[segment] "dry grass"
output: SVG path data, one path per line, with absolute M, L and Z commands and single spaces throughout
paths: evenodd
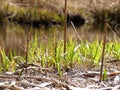
M 116 0 L 73 0 L 75 1 L 71 0 L 68 0 L 68 10 L 72 10 L 71 9 L 75 11 L 73 12 L 78 12 L 82 9 L 86 9 L 87 10 L 91 8 L 89 7 L 94 8 L 106 8 L 110 9 L 110 7 L 112 7 L 118 4 L 120 1 L 118 0 L 114 1 Z M 56 9 L 60 9 L 59 10 L 64 8 L 64 0 L 58 0 L 60 1 L 56 0 L 7 0 L 10 2 L 19 4 L 17 3 L 21 4 L 19 3 L 25 4 L 29 4 L 33 5 L 36 4 L 42 7 L 43 8 L 49 9 L 50 5 L 52 10 Z

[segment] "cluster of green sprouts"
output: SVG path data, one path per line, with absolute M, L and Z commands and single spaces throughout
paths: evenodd
M 65 71 L 67 68 L 74 69 L 75 65 L 83 65 L 87 63 L 91 65 L 92 64 L 97 66 L 99 63 L 101 58 L 102 46 L 102 41 L 98 41 L 98 39 L 95 39 L 97 40 L 91 42 L 83 41 L 82 41 L 78 43 L 74 40 L 70 38 L 69 39 L 67 42 L 67 44 L 66 53 L 63 53 L 63 46 L 64 41 L 62 40 L 55 41 L 46 43 L 39 43 L 37 35 L 34 38 L 33 37 L 29 43 L 28 51 L 28 64 L 35 63 L 33 64 L 37 64 L 43 68 L 48 68 L 52 67 L 52 68 L 57 70 L 59 76 L 60 75 L 61 75 L 64 69 Z M 13 73 L 16 69 L 17 64 L 18 66 L 18 61 L 21 61 L 25 63 L 25 56 L 18 56 L 15 52 L 11 51 L 9 55 L 6 55 L 4 50 L 2 49 L 0 49 L 0 56 L 1 54 L 0 63 L 0 71 L 13 71 Z M 114 58 L 119 59 L 120 57 L 120 43 L 118 42 L 107 42 L 106 44 L 106 48 L 105 57 L 108 58 Z

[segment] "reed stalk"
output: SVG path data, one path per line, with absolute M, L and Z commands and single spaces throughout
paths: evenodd
M 26 57 L 25 61 L 26 59 L 25 66 L 26 67 L 25 70 L 26 74 L 27 72 L 28 61 L 28 57 L 29 47 L 29 42 L 30 32 L 28 32 L 27 35 L 26 48 L 26 54 L 25 52 L 26 56 Z
M 65 0 L 65 4 L 64 17 L 64 53 L 66 53 L 66 38 L 67 34 L 66 36 L 67 24 L 67 0 Z
M 108 20 L 106 20 L 105 23 L 105 28 L 104 26 L 105 33 L 103 39 L 103 43 L 102 56 L 101 62 L 100 73 L 100 77 L 99 81 L 101 82 L 103 79 L 103 72 L 104 60 L 105 52 L 106 40 L 108 29 Z

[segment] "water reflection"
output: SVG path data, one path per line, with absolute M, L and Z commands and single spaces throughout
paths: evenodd
M 4 49 L 5 49 L 6 52 L 9 52 L 9 50 L 15 50 L 19 52 L 19 51 L 21 52 L 25 51 L 22 49 L 24 49 L 27 39 L 27 35 L 30 31 L 30 38 L 34 37 L 36 33 L 37 33 L 39 41 L 39 42 L 43 42 L 47 43 L 48 41 L 49 40 L 50 40 L 57 35 L 57 37 L 62 38 L 62 34 L 63 32 L 62 27 L 57 26 L 55 27 L 47 28 L 43 27 L 39 28 L 34 28 L 31 26 L 24 25 L 14 24 L 8 24 L 10 25 L 6 25 L 4 29 L 3 27 L 0 31 L 0 47 Z
M 104 30 L 103 32 L 102 28 L 98 28 L 96 27 L 92 24 L 85 24 L 79 28 L 77 28 L 77 31 L 82 40 L 85 41 L 83 40 L 90 42 L 96 40 L 98 37 L 99 42 L 100 41 L 102 40 L 104 35 Z M 112 33 L 110 29 L 107 34 L 107 41 L 120 41 L 119 35 L 118 37 L 115 33 L 114 34 L 112 30 Z M 68 31 L 70 37 L 71 35 L 74 39 L 78 38 L 76 36 L 76 34 L 73 28 L 69 27 L 71 28 L 67 28 L 71 31 Z
M 35 33 L 39 34 L 38 35 L 39 43 L 44 42 L 46 43 L 51 40 L 51 42 L 53 41 L 53 37 L 55 37 L 58 39 L 56 40 L 63 39 L 63 27 L 59 26 L 54 26 L 50 28 L 40 27 L 42 28 L 34 28 L 30 26 L 24 25 L 14 24 L 10 24 L 8 25 L 7 25 L 3 28 L 0 30 L 0 47 L 5 49 L 6 52 L 9 52 L 9 50 L 15 50 L 19 52 L 20 50 L 20 52 L 24 52 L 23 47 L 24 49 L 26 41 L 27 35 L 27 33 L 30 32 L 30 34 L 31 38 L 35 36 Z M 100 32 L 102 31 L 98 29 L 93 27 L 94 26 L 86 24 L 84 25 L 79 28 L 77 28 L 77 31 L 82 40 L 86 40 L 91 42 L 92 41 L 96 39 L 98 37 L 99 40 L 101 40 L 103 36 L 103 32 Z M 78 41 L 79 41 L 79 40 L 73 28 L 71 27 L 70 26 L 67 30 L 67 34 L 68 38 L 69 36 Z M 107 41 L 111 41 L 112 39 L 112 41 L 116 40 L 119 41 L 119 37 L 115 36 L 113 33 L 109 32 L 108 34 Z

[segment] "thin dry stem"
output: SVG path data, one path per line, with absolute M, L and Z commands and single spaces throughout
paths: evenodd
M 71 24 L 75 32 L 75 33 L 77 36 L 80 42 L 82 40 L 80 36 L 75 27 L 72 21 L 71 20 Z
M 103 46 L 102 57 L 101 62 L 100 75 L 100 83 L 102 81 L 103 75 L 102 73 L 104 64 L 104 60 L 105 52 L 106 40 L 108 28 L 108 21 L 106 19 L 105 26 L 105 32 L 103 40 Z
M 27 37 L 26 50 L 26 62 L 25 66 L 26 64 L 26 69 L 25 70 L 27 74 L 27 72 L 28 60 L 28 52 L 29 44 L 29 40 L 30 32 L 27 33 Z
M 64 18 L 64 54 L 66 51 L 66 35 L 67 23 L 67 0 L 65 0 L 65 5 Z

